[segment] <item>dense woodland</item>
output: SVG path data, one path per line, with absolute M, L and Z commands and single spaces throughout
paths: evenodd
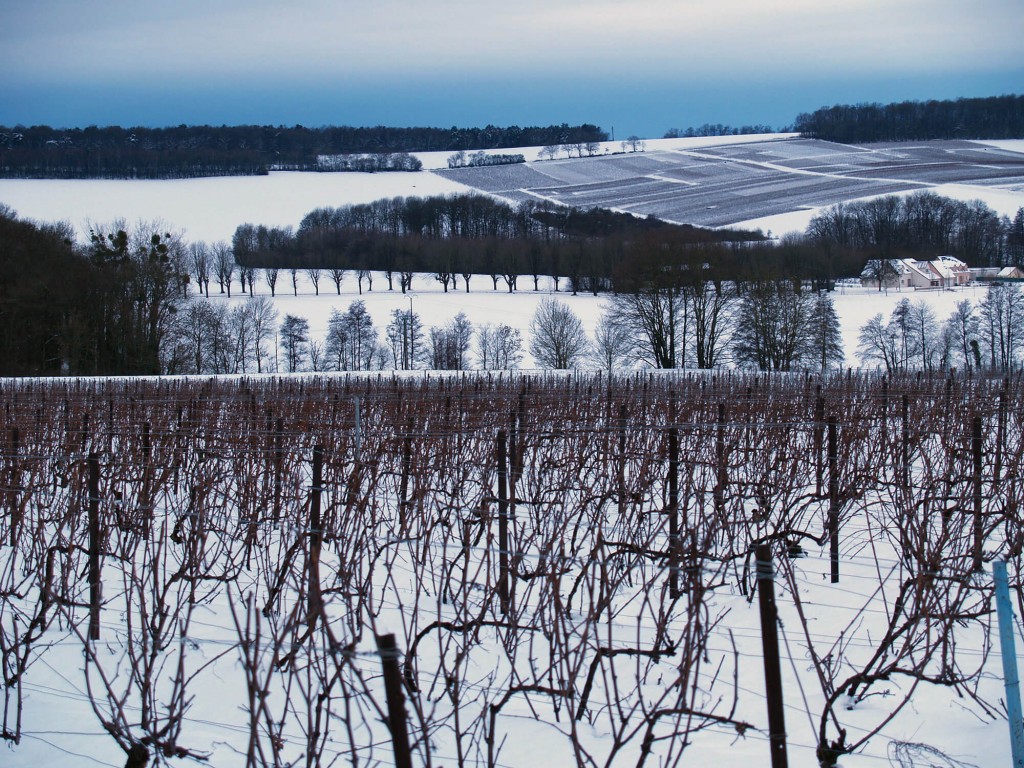
M 43 126 L 0 127 L 0 178 L 186 178 L 225 175 L 259 175 L 274 169 L 318 171 L 324 168 L 317 162 L 320 155 L 389 155 L 420 151 L 458 151 L 607 141 L 607 133 L 590 123 L 574 126 L 564 124 L 542 127 L 413 128 L 332 126 L 319 128 L 275 126 L 184 126 L 158 128 L 114 126 L 60 129 Z
M 1005 95 L 982 98 L 962 98 L 954 100 L 907 101 L 889 104 L 868 103 L 824 107 L 809 114 L 803 113 L 796 118 L 795 129 L 806 137 L 848 143 L 891 142 L 939 139 L 1004 139 L 1024 137 L 1024 95 Z
M 0 250 L 5 268 L 0 271 L 0 373 L 7 375 L 74 373 L 86 375 L 109 374 L 155 374 L 161 372 L 160 353 L 167 329 L 186 294 L 188 276 L 184 268 L 184 244 L 173 235 L 145 229 L 130 232 L 116 225 L 107 231 L 93 231 L 88 247 L 77 247 L 65 225 L 39 225 L 17 219 L 11 211 L 0 208 Z

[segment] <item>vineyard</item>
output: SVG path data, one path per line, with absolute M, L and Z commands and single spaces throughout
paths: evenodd
M 532 764 L 590 766 L 769 765 L 769 732 L 757 594 L 767 581 L 776 592 L 788 748 L 794 765 L 960 766 L 1009 762 L 990 561 L 1006 559 L 1019 617 L 1024 384 L 1018 377 L 692 374 L 599 375 L 3 381 L 0 478 L 0 650 L 4 680 L 2 722 L 7 765 L 67 765 L 68 752 L 102 765 L 186 764 L 199 760 L 218 766 L 508 766 Z

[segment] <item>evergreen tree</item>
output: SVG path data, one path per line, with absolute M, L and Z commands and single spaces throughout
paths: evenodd
M 830 294 L 821 290 L 814 298 L 809 321 L 809 341 L 807 359 L 808 365 L 819 367 L 823 371 L 833 367 L 842 367 L 845 357 L 839 320 Z

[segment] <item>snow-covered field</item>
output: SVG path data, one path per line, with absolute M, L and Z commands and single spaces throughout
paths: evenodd
M 73 763 L 117 767 L 125 759 L 110 735 L 182 716 L 175 743 L 228 768 L 244 765 L 250 734 L 266 755 L 279 748 L 283 760 L 256 765 L 302 765 L 307 742 L 321 759 L 308 765 L 394 765 L 381 713 L 380 661 L 371 634 L 395 633 L 417 687 L 411 733 L 429 736 L 432 766 L 481 765 L 493 745 L 497 766 L 638 765 L 647 719 L 662 711 L 646 765 L 711 765 L 734 768 L 769 765 L 759 614 L 744 556 L 753 543 L 783 533 L 822 534 L 830 496 L 814 492 L 814 425 L 806 418 L 814 393 L 801 377 L 776 376 L 772 382 L 677 376 L 649 383 L 557 377 L 549 389 L 538 379 L 520 400 L 524 472 L 515 486 L 511 547 L 516 554 L 515 621 L 502 617 L 493 588 L 498 555 L 493 440 L 517 401 L 520 384 L 461 377 L 445 387 L 362 378 L 168 382 L 98 382 L 94 394 L 55 382 L 0 382 L 12 419 L 25 426 L 16 489 L 26 515 L 14 535 L 11 516 L 0 518 L 1 621 L 10 641 L 40 608 L 40 580 L 50 572 L 51 623 L 33 648 L 19 691 L 25 694 L 22 744 L 5 746 L 5 765 L 49 768 Z M 831 584 L 828 546 L 802 537 L 803 558 L 776 558 L 780 645 L 790 766 L 811 766 L 828 689 L 864 669 L 892 669 L 860 694 L 839 697 L 828 733 L 844 728 L 851 743 L 880 728 L 842 767 L 953 768 L 1006 765 L 1009 755 L 998 654 L 990 652 L 989 570 L 971 575 L 970 473 L 947 474 L 963 432 L 961 418 L 941 430 L 949 405 L 941 377 L 925 395 L 911 377 L 898 384 L 914 394 L 913 486 L 901 496 L 897 408 L 883 421 L 877 379 L 858 397 L 841 376 L 821 384 L 840 421 L 839 475 L 858 492 L 843 497 L 839 583 Z M 665 429 L 679 422 L 684 530 L 707 536 L 696 572 L 708 591 L 689 589 L 672 598 L 667 583 Z M 85 444 L 100 452 L 102 510 L 106 527 L 100 641 L 87 647 L 85 559 L 88 536 L 81 511 Z M 1016 491 L 1016 469 L 1007 465 L 998 488 L 986 462 L 984 513 L 994 521 L 984 551 L 1006 553 L 1019 519 L 1006 503 Z M 311 640 L 305 637 L 312 487 L 320 491 L 326 540 L 315 559 L 327 609 Z M 284 416 L 281 518 L 271 522 L 275 496 L 266 408 Z M 716 404 L 727 394 L 728 494 L 716 502 Z M 70 398 L 74 414 L 36 413 L 34 397 Z M 308 470 L 313 441 L 326 443 L 325 475 L 316 485 Z M 619 449 L 606 422 L 614 404 L 629 414 Z M 1007 451 L 1020 449 L 1021 425 L 1011 418 L 1004 441 Z M 152 421 L 153 473 L 137 434 Z M 405 438 L 413 471 L 407 491 L 401 480 Z M 151 519 L 158 535 L 139 536 L 140 521 Z M 971 407 L 992 401 L 983 383 Z M 596 759 L 576 762 L 577 745 Z M 78 433 L 87 412 L 92 437 Z M 914 665 L 932 681 L 913 681 Z M 669 409 L 669 390 L 683 394 Z
M 1011 216 L 1024 204 L 1024 175 L 1014 176 L 1015 158 L 1022 154 L 1020 174 L 1024 174 L 1024 141 L 987 142 L 948 150 L 952 170 L 933 160 L 942 147 L 919 147 L 920 156 L 901 157 L 892 151 L 847 149 L 783 134 L 649 140 L 644 152 L 622 154 L 619 143 L 604 143 L 594 158 L 537 160 L 540 147 L 520 150 L 529 160 L 524 166 L 446 170 L 448 152 L 421 153 L 425 170 L 417 173 L 307 173 L 275 172 L 265 176 L 156 181 L 84 180 L 0 180 L 0 200 L 24 217 L 43 221 L 66 220 L 84 234 L 90 222 L 160 220 L 192 240 L 229 240 L 239 224 L 248 222 L 273 226 L 297 226 L 305 214 L 317 207 L 362 203 L 393 196 L 426 196 L 471 191 L 470 183 L 513 200 L 544 197 L 576 205 L 599 205 L 691 223 L 759 228 L 777 235 L 803 230 L 817 209 L 839 201 L 928 188 L 959 199 L 981 199 L 999 213 Z M 908 163 L 910 171 L 872 170 L 872 163 Z M 979 154 L 985 147 L 1001 154 L 998 169 Z M 976 179 L 976 183 L 953 183 L 949 177 Z

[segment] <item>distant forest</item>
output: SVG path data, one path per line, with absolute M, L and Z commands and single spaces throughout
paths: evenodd
M 812 113 L 798 115 L 794 128 L 805 137 L 845 143 L 895 142 L 940 139 L 1003 139 L 1024 137 L 1024 95 L 1004 95 L 984 98 L 965 98 L 941 101 L 908 101 L 883 105 L 877 103 L 824 107 Z
M 594 124 L 564 124 L 539 127 L 392 127 L 216 126 L 54 128 L 46 126 L 0 127 L 0 178 L 187 178 L 230 175 L 261 175 L 273 170 L 323 171 L 330 170 L 413 168 L 405 153 L 433 151 L 454 152 L 534 146 L 550 147 L 591 145 L 609 139 L 608 133 Z M 792 129 L 807 137 L 846 143 L 944 139 L 991 139 L 1024 137 L 1024 96 L 1006 95 L 994 97 L 878 104 L 837 105 L 798 115 Z M 772 132 L 771 126 L 705 124 L 699 128 L 671 129 L 665 137 L 709 136 Z M 319 156 L 333 156 L 329 164 L 318 163 Z
M 429 128 L 358 127 L 184 126 L 161 128 L 96 127 L 59 129 L 44 126 L 0 128 L 0 178 L 188 178 L 227 175 L 261 175 L 275 169 L 311 171 L 323 170 L 316 159 L 321 155 L 399 155 L 407 152 L 472 150 L 586 143 L 608 140 L 608 134 L 593 124 L 572 125 L 564 124 L 540 127 Z

